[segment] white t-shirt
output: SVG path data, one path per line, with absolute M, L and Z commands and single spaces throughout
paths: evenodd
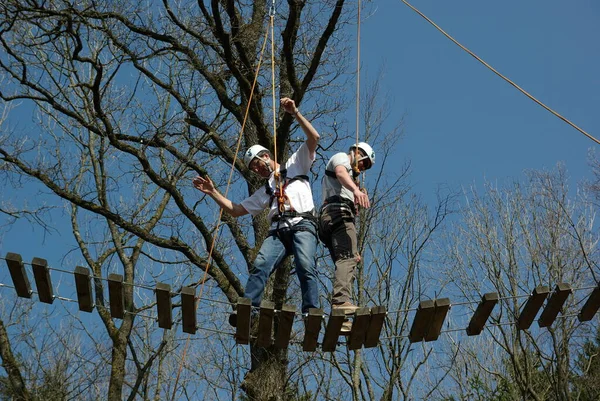
M 314 205 L 310 183 L 304 180 L 299 179 L 292 182 L 285 188 L 285 193 L 288 197 L 294 211 L 299 213 L 313 211 Z M 262 186 L 249 197 L 242 201 L 241 204 L 252 216 L 256 216 L 265 209 L 270 207 L 267 218 L 271 221 L 279 213 L 278 208 L 278 204 L 275 198 L 271 204 L 271 197 Z M 285 164 L 284 169 L 287 169 L 286 181 L 298 175 L 308 175 L 311 166 L 315 159 L 315 154 L 311 155 L 305 142 L 303 143 L 296 152 L 292 154 Z M 303 218 L 299 217 L 282 219 L 279 223 L 280 228 L 291 226 L 296 224 Z M 275 191 L 275 181 L 273 172 L 269 178 L 268 183 L 274 193 Z M 279 222 L 273 222 L 270 228 L 276 228 Z M 290 206 L 286 202 L 285 211 L 290 210 Z
M 322 196 L 323 202 L 328 198 L 332 196 L 340 196 L 353 202 L 354 202 L 354 196 L 353 192 L 344 187 L 337 178 L 331 177 L 324 175 L 322 181 Z M 350 162 L 349 154 L 341 152 L 331 157 L 326 166 L 327 171 L 335 172 L 335 168 L 341 165 L 346 169 L 352 178 L 352 168 Z

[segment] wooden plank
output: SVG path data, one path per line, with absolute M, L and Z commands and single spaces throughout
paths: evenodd
M 318 342 L 318 338 L 324 313 L 322 309 L 318 308 L 310 308 L 308 315 L 305 321 L 305 336 L 303 342 L 303 350 L 306 351 L 311 352 L 316 350 Z
M 483 295 L 481 300 L 470 321 L 469 325 L 466 330 L 468 336 L 478 335 L 481 333 L 495 306 L 499 300 L 499 294 L 495 292 L 491 292 Z
M 331 352 L 335 351 L 337 344 L 338 339 L 342 325 L 345 319 L 345 311 L 340 309 L 332 309 L 332 311 L 327 324 L 323 339 L 322 348 L 323 352 Z
M 160 282 L 156 284 L 156 289 L 155 289 L 157 305 L 158 321 L 159 327 L 165 329 L 172 329 L 172 309 L 171 286 L 168 284 Z
M 279 311 L 278 316 L 277 327 L 275 341 L 275 347 L 280 349 L 284 349 L 288 347 L 291 336 L 291 334 L 294 318 L 296 311 L 296 307 L 286 304 L 284 304 L 281 311 Z
M 91 278 L 90 269 L 80 266 L 76 266 L 74 272 L 77 296 L 78 300 L 79 308 L 81 311 L 90 312 L 94 309 L 94 304 L 92 295 Z
M 110 273 L 107 280 L 108 282 L 108 289 L 109 297 L 110 313 L 112 318 L 124 319 L 124 301 L 123 280 L 123 276 L 119 274 Z
M 520 330 L 524 330 L 529 328 L 534 320 L 538 312 L 549 293 L 549 287 L 545 286 L 536 287 L 523 308 L 517 322 L 517 328 Z
M 594 316 L 597 312 L 600 307 L 600 283 L 592 292 L 589 296 L 586 302 L 582 308 L 578 316 L 578 320 L 581 322 L 588 321 L 592 320 Z
M 32 268 L 36 285 L 38 296 L 40 301 L 45 303 L 52 304 L 54 300 L 53 290 L 50 273 L 48 265 L 47 260 L 38 257 L 34 257 L 32 261 Z
M 379 343 L 379 339 L 387 313 L 385 306 L 376 306 L 371 309 L 371 317 L 368 329 L 365 338 L 364 344 L 364 348 L 371 348 L 377 346 Z
M 251 312 L 252 306 L 250 298 L 239 298 L 236 307 L 237 320 L 236 327 L 236 332 L 235 336 L 237 344 L 248 344 L 250 336 L 250 330 Z
M 547 302 L 546 306 L 542 312 L 538 321 L 539 327 L 549 327 L 552 325 L 570 294 L 572 293 L 572 289 L 569 283 L 560 283 L 556 285 L 556 286 L 554 291 Z
M 370 321 L 371 315 L 370 308 L 366 307 L 362 307 L 356 310 L 355 315 L 350 334 L 348 341 L 348 348 L 351 350 L 356 350 L 361 348 L 364 342 L 368 326 Z
M 24 265 L 22 261 L 21 255 L 16 253 L 8 252 L 5 259 L 17 294 L 19 297 L 28 298 L 30 299 L 32 292 L 29 280 L 25 271 Z
M 270 301 L 262 301 L 260 307 L 258 329 L 257 342 L 257 346 L 265 348 L 271 346 L 272 342 L 272 331 L 273 325 L 274 307 L 274 303 Z
M 438 339 L 445 319 L 447 314 L 450 307 L 450 302 L 449 298 L 442 298 L 434 300 L 435 307 L 434 314 L 427 330 L 424 338 L 426 342 L 434 341 Z
M 195 334 L 197 330 L 197 324 L 196 311 L 197 307 L 196 292 L 194 287 L 184 286 L 181 291 L 182 313 L 182 328 L 183 332 L 191 334 Z
M 434 314 L 435 310 L 435 304 L 433 300 L 426 300 L 420 302 L 413 321 L 409 334 L 409 341 L 412 343 L 420 341 L 424 339 L 428 326 Z

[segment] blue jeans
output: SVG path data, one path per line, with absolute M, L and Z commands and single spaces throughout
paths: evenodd
M 264 241 L 250 271 L 250 275 L 245 290 L 244 297 L 252 299 L 252 306 L 260 306 L 261 301 L 266 283 L 269 277 L 279 265 L 286 256 L 293 254 L 302 294 L 302 312 L 307 313 L 309 308 L 318 308 L 318 285 L 316 271 L 317 236 L 315 224 L 308 220 L 304 219 L 291 228 L 281 229 L 277 232 L 270 232 L 268 237 Z

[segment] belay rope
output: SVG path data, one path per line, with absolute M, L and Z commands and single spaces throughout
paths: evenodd
M 227 197 L 228 192 L 231 184 L 237 158 L 241 143 L 242 135 L 244 131 L 253 97 L 259 74 L 268 37 L 269 30 L 266 30 L 264 39 L 257 65 L 245 112 L 244 117 L 238 138 L 232 162 L 229 176 L 224 196 Z M 212 254 L 219 234 L 220 225 L 222 220 L 223 209 L 221 207 L 208 255 L 199 294 L 194 300 L 201 298 L 204 286 L 212 258 Z M 175 399 L 179 380 L 185 361 L 190 341 L 191 336 L 189 333 L 185 344 L 175 382 L 171 399 Z M 271 28 L 271 33 L 273 33 L 274 0 L 270 20 Z M 196 310 L 199 306 L 199 302 L 196 302 Z
M 359 129 L 360 107 L 360 37 L 361 15 L 361 0 L 358 0 L 357 21 L 357 69 L 356 73 L 357 77 L 356 94 L 356 142 L 354 150 L 354 159 L 352 168 L 353 172 L 352 177 L 356 185 L 360 187 L 359 181 L 360 171 L 358 167 L 359 155 L 359 151 L 358 147 L 359 141 Z
M 271 7 L 270 18 L 271 40 L 271 64 L 272 86 L 272 97 L 273 133 L 273 145 L 274 149 L 273 153 L 274 157 L 273 156 L 274 165 L 277 166 L 277 144 L 276 121 L 276 110 L 275 103 L 276 105 L 275 88 L 275 60 L 274 27 L 275 4 L 274 0 Z M 286 200 L 289 204 L 291 209 L 291 203 L 284 192 L 285 188 L 285 176 L 282 180 L 280 171 L 275 168 L 274 175 L 275 187 L 274 195 L 277 201 L 279 214 L 282 214 L 285 210 L 285 206 Z

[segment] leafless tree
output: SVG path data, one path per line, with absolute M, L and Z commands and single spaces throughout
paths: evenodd
M 291 117 L 280 113 L 272 120 L 270 52 L 261 53 L 272 13 L 275 26 L 275 78 L 279 94 L 292 97 L 322 134 L 321 153 L 340 150 L 337 144 L 354 137 L 351 124 L 339 116 L 346 104 L 343 88 L 346 84 L 347 28 L 355 12 L 344 0 L 310 1 L 289 0 L 286 4 L 263 1 L 184 1 L 143 2 L 6 0 L 0 8 L 0 98 L 15 118 L 0 136 L 0 169 L 5 187 L 17 190 L 22 183 L 39 188 L 40 195 L 29 205 L 18 205 L 15 210 L 49 211 L 35 216 L 51 230 L 47 217 L 61 209 L 70 222 L 74 248 L 65 251 L 64 265 L 80 263 L 92 268 L 99 324 L 92 325 L 69 307 L 64 310 L 78 336 L 64 338 L 49 320 L 47 328 L 91 376 L 69 379 L 67 400 L 81 398 L 80 390 L 88 386 L 90 397 L 114 399 L 234 399 L 241 387 L 248 399 L 347 399 L 349 388 L 354 399 L 409 399 L 427 397 L 437 389 L 452 365 L 454 356 L 443 366 L 432 357 L 432 346 L 411 345 L 406 338 L 410 316 L 406 313 L 420 298 L 433 296 L 427 288 L 432 278 L 424 273 L 433 260 L 433 239 L 451 211 L 452 195 L 440 195 L 439 204 L 430 211 L 406 186 L 409 165 L 389 174 L 389 157 L 401 134 L 401 125 L 384 130 L 389 96 L 374 89 L 364 97 L 364 139 L 378 145 L 378 173 L 369 172 L 367 182 L 375 206 L 360 215 L 360 247 L 365 263 L 358 273 L 356 297 L 361 305 L 386 305 L 390 311 L 382 343 L 376 350 L 312 355 L 286 350 L 236 347 L 231 338 L 202 330 L 188 340 L 175 330 L 156 329 L 152 288 L 158 280 L 170 283 L 175 291 L 183 285 L 196 285 L 204 292 L 198 312 L 199 326 L 222 332 L 229 308 L 212 300 L 234 303 L 243 292 L 243 280 L 269 228 L 264 216 L 235 220 L 223 215 L 221 234 L 217 239 L 215 205 L 191 188 L 190 180 L 195 174 L 208 175 L 223 191 L 229 179 L 229 166 L 235 167 L 229 196 L 239 200 L 263 185 L 240 161 L 235 152 L 242 125 L 241 147 L 258 143 L 273 149 L 273 124 L 277 133 L 277 154 L 286 156 L 297 141 Z M 126 316 L 121 322 L 110 318 L 105 277 L 116 272 L 137 286 L 125 286 Z M 279 306 L 294 296 L 287 263 L 274 276 L 264 295 Z M 9 378 L 23 397 L 34 397 L 27 380 L 37 374 L 15 358 Z M 17 124 L 16 119 L 25 114 L 33 122 Z M 259 64 L 256 89 L 251 90 Z M 19 345 L 9 344 L 3 350 L 11 351 Z M 11 358 L 2 354 L 5 367 Z
M 452 374 L 456 385 L 455 396 L 461 399 L 494 399 L 575 400 L 572 377 L 577 373 L 576 356 L 593 331 L 593 325 L 581 323 L 574 317 L 591 291 L 576 290 L 567 300 L 558 318 L 550 328 L 540 328 L 534 323 L 529 329 L 519 330 L 516 324 L 523 306 L 535 286 L 544 285 L 553 290 L 558 283 L 568 283 L 576 289 L 595 285 L 598 272 L 598 234 L 595 227 L 595 211 L 585 190 L 569 191 L 565 169 L 559 165 L 554 172 L 535 171 L 528 173 L 526 181 L 502 187 L 488 183 L 482 193 L 474 189 L 466 195 L 463 217 L 452 230 L 447 253 L 447 269 L 444 273 L 450 288 L 475 302 L 464 316 L 469 316 L 484 292 L 497 292 L 501 299 L 484 332 L 479 338 L 462 339 L 456 335 L 454 349 L 460 348 L 459 360 Z M 458 323 L 466 326 L 465 318 Z
M 214 204 L 208 204 L 191 188 L 190 180 L 195 174 L 208 175 L 224 189 L 230 164 L 235 166 L 234 187 L 229 196 L 240 198 L 263 185 L 236 158 L 236 144 L 242 123 L 246 121 L 241 140 L 242 147 L 257 143 L 273 148 L 270 69 L 260 68 L 256 88 L 251 92 L 259 60 L 268 67 L 270 52 L 261 53 L 271 13 L 275 24 L 275 75 L 280 95 L 293 98 L 324 132 L 335 124 L 333 113 L 342 110 L 344 99 L 331 89 L 344 84 L 344 61 L 347 55 L 343 28 L 354 11 L 346 9 L 345 1 L 292 1 L 272 7 L 272 2 L 180 1 L 155 3 L 95 1 L 5 1 L 0 9 L 0 58 L 1 98 L 14 114 L 31 116 L 32 123 L 11 126 L 0 137 L 3 182 L 8 186 L 24 181 L 46 192 L 31 208 L 67 207 L 78 252 L 94 273 L 97 310 L 110 343 L 110 357 L 103 356 L 111 369 L 106 391 L 108 399 L 168 397 L 188 390 L 160 374 L 176 371 L 185 361 L 166 356 L 165 351 L 180 353 L 184 346 L 165 333 L 136 344 L 145 325 L 136 315 L 150 312 L 153 299 L 130 285 L 125 292 L 126 309 L 131 312 L 118 324 L 109 316 L 104 278 L 108 272 L 120 272 L 129 283 L 147 279 L 168 281 L 176 286 L 201 282 L 205 267 L 209 278 L 205 294 L 234 302 L 243 292 L 242 279 L 269 227 L 265 219 L 223 219 L 227 229 L 208 260 L 208 250 L 214 239 Z M 252 370 L 273 379 L 265 383 L 247 378 L 245 390 L 251 398 L 281 397 L 281 384 L 286 376 L 287 352 L 271 350 L 253 352 Z M 286 155 L 295 142 L 292 118 L 281 113 L 276 118 L 278 155 Z M 281 305 L 290 277 L 278 273 L 266 296 Z M 150 367 L 158 365 L 166 370 L 151 377 Z M 324 146 L 336 139 L 324 134 Z M 249 185 L 239 185 L 243 177 Z

